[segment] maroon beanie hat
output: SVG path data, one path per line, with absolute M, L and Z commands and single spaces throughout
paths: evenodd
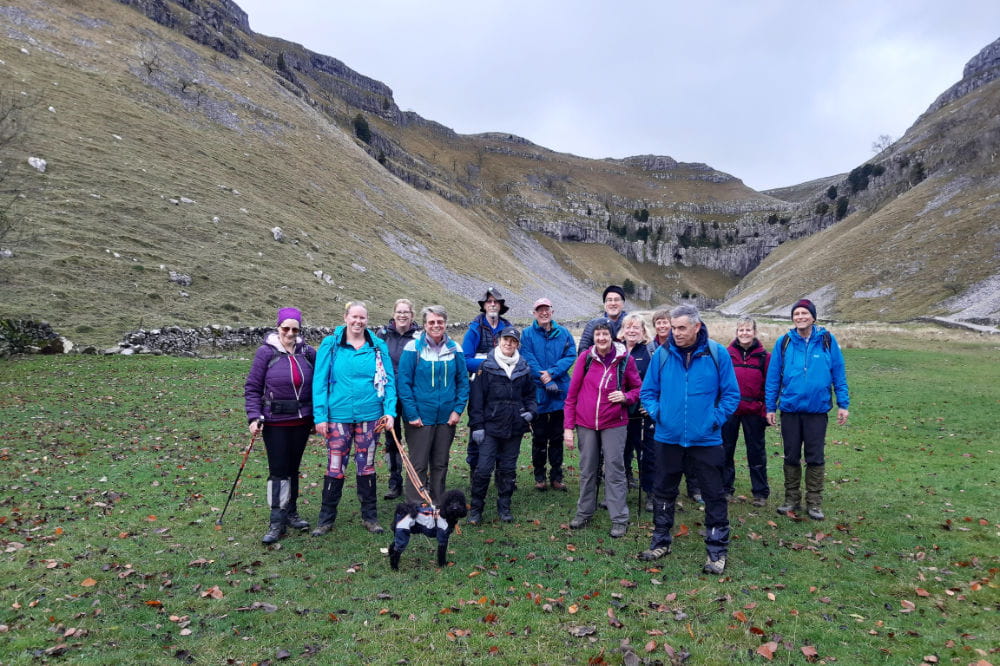
M 817 318 L 816 307 L 812 301 L 808 299 L 801 299 L 795 303 L 792 308 L 792 314 L 794 314 L 795 310 L 799 308 L 805 308 L 809 311 L 815 321 Z
M 277 315 L 277 326 L 287 319 L 292 319 L 298 322 L 301 327 L 302 323 L 302 314 L 297 308 L 291 307 L 286 307 L 278 310 Z

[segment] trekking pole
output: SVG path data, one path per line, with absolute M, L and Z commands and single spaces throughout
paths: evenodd
M 259 427 L 254 431 L 247 447 L 244 452 L 241 464 L 229 494 L 223 510 L 219 517 L 215 523 L 216 527 L 222 527 L 223 519 L 232 498 L 237 485 L 240 479 L 248 458 L 258 434 L 262 430 L 263 422 L 263 418 L 258 418 L 256 421 Z
M 385 423 L 382 419 L 376 427 L 376 432 L 387 431 L 392 437 L 395 443 L 405 470 L 410 481 L 414 488 L 429 507 L 436 509 L 429 493 L 426 487 L 421 481 L 418 474 L 413 466 L 406 450 L 397 437 L 393 428 L 385 428 Z

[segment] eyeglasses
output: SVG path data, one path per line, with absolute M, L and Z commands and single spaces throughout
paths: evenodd
M 287 333 L 290 332 L 294 333 L 298 333 L 301 329 L 294 327 L 281 326 L 283 327 L 279 327 L 280 331 Z

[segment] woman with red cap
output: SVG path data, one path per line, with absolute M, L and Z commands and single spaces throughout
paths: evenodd
M 310 524 L 298 516 L 297 503 L 300 464 L 309 435 L 313 432 L 312 383 L 316 352 L 300 335 L 302 315 L 298 308 L 286 307 L 277 311 L 277 331 L 268 334 L 256 352 L 245 385 L 245 408 L 251 435 L 261 432 L 267 453 L 269 474 L 267 486 L 267 499 L 271 510 L 268 530 L 262 540 L 264 544 L 275 543 L 285 532 L 286 526 L 302 530 L 308 529 Z

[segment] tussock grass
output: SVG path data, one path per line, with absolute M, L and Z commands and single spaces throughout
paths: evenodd
M 249 663 L 314 655 L 324 663 L 618 663 L 631 651 L 648 663 L 670 663 L 664 644 L 698 664 L 764 663 L 757 649 L 774 640 L 776 663 L 802 663 L 803 648 L 814 647 L 820 663 L 918 663 L 926 654 L 952 664 L 996 660 L 998 481 L 996 419 L 999 352 L 987 344 L 948 344 L 944 350 L 846 350 L 852 394 L 851 424 L 830 427 L 827 451 L 826 522 L 793 521 L 772 512 L 782 487 L 777 433 L 767 434 L 772 500 L 766 510 L 750 507 L 744 457 L 737 455 L 737 503 L 730 505 L 733 537 L 728 569 L 721 579 L 701 574 L 700 512 L 690 505 L 679 515 L 674 554 L 650 566 L 634 558 L 648 543 L 651 515 L 634 513 L 627 537 L 612 541 L 607 516 L 599 514 L 587 530 L 568 531 L 576 494 L 533 491 L 527 439 L 522 450 L 512 526 L 497 522 L 490 493 L 484 523 L 452 537 L 449 567 L 434 569 L 432 542 L 415 536 L 398 573 L 390 570 L 382 552 L 390 540 L 363 531 L 350 476 L 335 531 L 323 539 L 291 534 L 270 550 L 258 543 L 266 526 L 264 450 L 254 450 L 221 531 L 213 529 L 248 440 L 240 397 L 248 360 L 193 360 L 158 357 L 21 358 L 0 364 L 0 480 L 0 573 L 5 581 L 0 604 L 0 662 L 19 665 L 63 657 L 75 663 Z M 315 520 L 325 457 L 314 437 L 303 465 L 301 513 Z M 454 446 L 449 486 L 467 487 L 462 428 Z M 568 454 L 568 484 L 576 490 L 576 454 Z M 386 502 L 379 502 L 383 524 L 389 519 Z

